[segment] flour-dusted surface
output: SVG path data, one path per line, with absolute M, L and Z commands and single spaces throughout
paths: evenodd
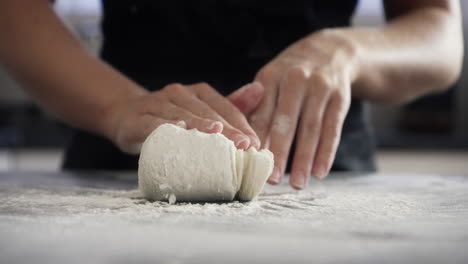
M 468 257 L 468 176 L 409 175 L 334 175 L 322 182 L 312 181 L 309 190 L 298 192 L 285 185 L 267 187 L 257 200 L 248 203 L 200 204 L 149 202 L 138 197 L 136 174 L 121 175 L 111 172 L 76 174 L 0 174 L 0 263 L 126 263 L 130 262 L 147 263 L 285 263 L 382 263 L 408 262 L 415 263 L 467 263 Z

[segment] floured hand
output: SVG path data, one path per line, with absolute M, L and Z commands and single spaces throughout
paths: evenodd
M 193 85 L 170 84 L 159 91 L 147 93 L 123 105 L 115 105 L 110 123 L 112 134 L 110 138 L 121 150 L 127 153 L 136 154 L 140 152 L 141 145 L 148 135 L 156 128 L 162 124 L 172 124 L 189 129 L 195 128 L 206 133 L 221 133 L 233 142 L 238 149 L 247 149 L 252 146 L 256 148 L 260 148 L 260 142 L 256 134 L 247 121 L 245 116 L 228 100 L 207 84 L 201 83 Z M 242 89 L 257 91 L 263 89 L 259 84 L 249 84 Z M 260 98 L 256 101 L 250 102 L 256 104 Z

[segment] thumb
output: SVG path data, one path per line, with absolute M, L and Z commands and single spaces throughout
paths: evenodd
M 255 82 L 245 85 L 234 92 L 227 97 L 229 101 L 235 105 L 243 114 L 247 116 L 255 110 L 262 100 L 264 96 L 265 90 L 263 86 L 260 82 Z

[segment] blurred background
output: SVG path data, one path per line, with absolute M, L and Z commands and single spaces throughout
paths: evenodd
M 369 118 L 373 124 L 377 140 L 379 170 L 386 172 L 420 172 L 456 174 L 468 171 L 468 88 L 468 74 L 466 66 L 460 79 L 447 93 L 426 97 L 407 105 L 368 105 Z M 0 68 L 0 171 L 17 170 L 39 170 L 43 171 L 56 170 L 60 168 L 62 152 L 70 135 L 70 129 L 54 117 L 37 106 Z M 98 54 L 101 41 L 99 27 L 101 10 L 99 0 L 57 0 L 55 7 L 59 15 L 93 53 Z M 369 0 L 361 0 L 353 23 L 358 26 L 375 27 L 383 26 L 384 21 L 381 1 Z M 463 13 L 468 16 L 468 3 L 461 0 Z M 464 36 L 468 35 L 466 31 L 468 19 L 464 17 Z

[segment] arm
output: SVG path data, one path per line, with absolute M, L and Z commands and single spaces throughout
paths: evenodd
M 1 0 L 0 8 L 0 60 L 7 70 L 33 98 L 64 120 L 75 126 L 98 134 L 107 136 L 112 133 L 107 129 L 111 126 L 106 123 L 109 119 L 112 106 L 121 103 L 126 98 L 133 98 L 148 94 L 145 90 L 121 75 L 110 67 L 88 54 L 76 38 L 68 31 L 55 14 L 47 0 L 16 0 Z
M 184 86 L 176 84 L 168 86 L 160 92 L 150 93 L 103 62 L 87 53 L 76 38 L 70 33 L 55 14 L 48 0 L 0 0 L 0 61 L 5 68 L 34 99 L 73 126 L 107 137 L 123 150 L 130 153 L 138 153 L 140 144 L 152 130 L 162 123 L 178 123 L 189 128 L 197 128 L 208 133 L 221 132 L 237 143 L 238 147 L 246 148 L 250 145 L 258 145 L 258 139 L 241 113 L 223 97 L 206 84 Z M 254 89 L 248 89 L 247 94 L 263 89 L 257 85 L 253 85 Z
M 460 72 L 463 52 L 460 9 L 458 0 L 387 0 L 385 4 L 387 16 L 390 21 L 385 27 L 376 29 L 350 28 L 326 29 L 312 34 L 292 44 L 261 69 L 255 78 L 265 86 L 265 96 L 261 103 L 249 116 L 250 123 L 259 136 L 264 146 L 268 146 L 275 156 L 275 169 L 268 182 L 275 184 L 279 183 L 283 177 L 293 138 L 296 136 L 297 141 L 290 180 L 290 184 L 297 189 L 303 189 L 307 184 L 310 172 L 318 178 L 324 178 L 331 168 L 340 139 L 342 127 L 350 106 L 351 97 L 380 102 L 405 102 L 423 95 L 443 91 L 457 79 Z
M 414 1 L 396 0 L 386 0 L 384 3 L 386 16 L 389 22 L 383 29 L 348 29 L 337 33 L 350 40 L 357 51 L 359 73 L 355 80 L 352 93 L 358 97 L 380 102 L 406 102 L 426 94 L 441 92 L 447 89 L 457 80 L 461 70 L 463 51 L 463 42 L 459 1 L 453 0 L 418 0 Z

